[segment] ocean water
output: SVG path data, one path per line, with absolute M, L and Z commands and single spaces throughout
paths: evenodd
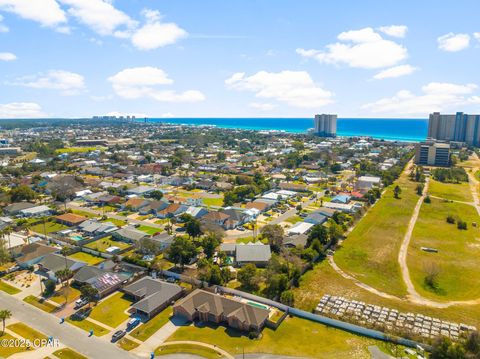
M 367 136 L 379 139 L 406 141 L 421 141 L 426 139 L 428 127 L 428 119 L 423 119 L 359 118 L 339 118 L 337 121 L 337 136 Z M 197 125 L 211 125 L 223 128 L 229 128 L 253 130 L 279 130 L 292 133 L 305 133 L 309 128 L 313 128 L 313 119 L 307 118 L 148 118 L 146 122 Z

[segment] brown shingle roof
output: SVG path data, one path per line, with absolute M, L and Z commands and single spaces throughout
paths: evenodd
M 71 213 L 66 213 L 55 217 L 55 219 L 56 219 L 63 222 L 70 223 L 74 225 L 79 224 L 86 220 L 87 218 L 83 216 Z
M 205 291 L 203 290 L 197 289 L 176 304 L 175 307 L 180 307 L 192 316 L 197 311 L 206 312 L 216 315 L 214 316 L 222 315 L 226 318 L 235 318 L 248 325 L 253 325 L 259 327 L 269 318 L 269 311 L 265 309 L 260 308 Z

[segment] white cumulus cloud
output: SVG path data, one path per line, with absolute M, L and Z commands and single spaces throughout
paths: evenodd
M 0 10 L 6 11 L 17 15 L 25 19 L 36 21 L 43 26 L 52 27 L 56 27 L 67 22 L 66 14 L 55 0 L 0 0 Z
M 12 53 L 6 52 L 0 52 L 0 61 L 12 61 L 17 59 L 16 55 Z
M 272 99 L 296 107 L 309 108 L 320 107 L 332 103 L 333 93 L 323 89 L 315 83 L 307 72 L 303 71 L 283 71 L 275 73 L 273 72 L 261 71 L 251 76 L 246 76 L 245 73 L 235 73 L 225 81 L 226 85 L 231 88 L 237 90 L 254 92 L 257 98 L 268 99 Z
M 84 78 L 82 75 L 72 72 L 61 70 L 51 70 L 45 73 L 41 73 L 31 76 L 26 76 L 18 78 L 11 84 L 21 86 L 39 89 L 48 89 L 59 90 L 64 95 L 72 95 L 77 94 L 85 88 Z
M 476 40 L 480 41 L 480 32 L 475 32 L 473 35 Z
M 113 35 L 118 29 L 118 31 L 134 27 L 137 23 L 128 16 L 128 15 L 114 7 L 111 1 L 99 0 L 59 0 L 64 4 L 69 6 L 68 10 L 68 14 L 74 17 L 79 21 L 92 29 L 101 35 Z
M 387 113 L 397 115 L 425 115 L 434 111 L 439 111 L 450 110 L 455 111 L 457 106 L 472 103 L 480 103 L 480 97 L 471 95 L 477 89 L 477 85 L 473 84 L 456 84 L 448 83 L 432 82 L 422 87 L 422 94 L 417 95 L 407 90 L 403 90 L 398 92 L 392 97 L 383 98 L 377 101 L 366 104 L 361 107 L 375 113 Z
M 300 48 L 295 51 L 302 56 L 315 59 L 321 63 L 344 65 L 355 68 L 377 69 L 396 65 L 403 60 L 407 58 L 408 52 L 406 48 L 399 44 L 393 41 L 384 39 L 380 34 L 369 27 L 358 30 L 354 30 L 340 33 L 336 38 L 342 42 L 338 42 L 327 45 L 325 50 L 306 49 Z
M 147 97 L 163 102 L 194 102 L 203 101 L 205 97 L 202 92 L 195 90 L 189 90 L 182 92 L 177 92 L 173 90 L 169 90 L 159 89 L 159 86 L 173 84 L 173 82 L 163 70 L 159 68 L 147 66 L 143 67 L 127 68 L 108 78 L 108 81 L 112 83 L 112 87 L 118 96 L 128 99 L 135 99 Z
M 35 118 L 48 117 L 42 110 L 41 106 L 39 104 L 30 102 L 13 102 L 15 103 L 0 104 L 0 118 Z
M 465 49 L 469 47 L 470 41 L 470 36 L 467 34 L 455 34 L 451 32 L 451 33 L 446 34 L 437 38 L 437 41 L 439 49 L 449 52 L 457 52 Z
M 411 74 L 415 71 L 417 70 L 417 68 L 407 64 L 408 65 L 401 65 L 389 68 L 386 69 L 381 71 L 372 77 L 375 79 L 395 78 Z
M 150 50 L 172 44 L 178 41 L 178 40 L 187 36 L 187 32 L 174 23 L 162 23 L 160 12 L 154 10 L 146 9 L 143 12 L 146 19 L 146 24 L 134 32 L 131 39 L 133 45 L 140 50 Z
M 404 25 L 391 25 L 389 26 L 382 26 L 378 28 L 378 30 L 387 35 L 394 37 L 403 38 L 405 37 L 408 30 L 408 27 Z

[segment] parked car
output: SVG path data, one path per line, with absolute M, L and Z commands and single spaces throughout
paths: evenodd
M 176 281 L 177 280 L 173 277 L 168 277 L 166 281 L 170 283 L 175 283 Z
M 75 304 L 74 309 L 79 309 L 85 305 L 89 303 L 89 301 L 85 298 L 81 298 L 76 301 L 75 300 Z
M 120 331 L 115 332 L 112 337 L 111 341 L 114 342 L 118 341 L 120 339 L 124 336 L 126 335 L 126 331 L 122 330 L 118 330 Z
M 130 330 L 134 328 L 141 323 L 141 319 L 137 317 L 134 317 L 130 319 L 127 324 L 127 329 Z

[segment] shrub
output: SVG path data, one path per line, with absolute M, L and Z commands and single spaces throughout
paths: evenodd
M 455 224 L 456 221 L 453 215 L 448 215 L 446 219 L 447 223 L 451 224 Z

